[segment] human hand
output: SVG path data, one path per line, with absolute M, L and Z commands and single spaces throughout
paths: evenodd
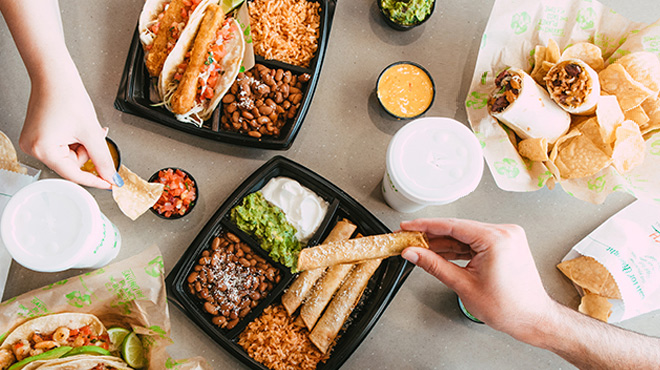
M 458 294 L 469 312 L 493 328 L 507 333 L 520 340 L 527 341 L 534 328 L 542 322 L 556 304 L 547 294 L 542 284 L 528 245 L 524 230 L 516 225 L 503 225 L 487 224 L 475 221 L 455 219 L 418 219 L 401 223 L 401 229 L 426 232 L 429 238 L 430 249 L 410 247 L 403 251 L 402 257 L 417 265 L 438 279 Z M 470 261 L 464 268 L 447 261 L 451 259 L 469 259 Z
M 123 185 L 123 181 L 117 173 L 110 153 L 105 140 L 107 129 L 103 129 L 98 121 L 94 108 L 75 67 L 71 67 L 55 75 L 32 79 L 32 88 L 27 112 L 19 143 L 23 151 L 37 158 L 62 177 L 83 185 L 105 189 L 110 189 L 112 184 Z M 100 177 L 79 169 L 88 159 L 92 160 Z

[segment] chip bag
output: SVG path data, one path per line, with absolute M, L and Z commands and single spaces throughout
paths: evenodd
M 575 284 L 582 298 L 579 311 L 606 322 L 619 322 L 660 308 L 660 208 L 652 204 L 636 201 L 606 221 L 576 245 L 572 249 L 557 267 Z
M 466 104 L 470 125 L 481 143 L 486 161 L 497 184 L 503 190 L 520 192 L 533 191 L 559 183 L 566 192 L 580 199 L 594 203 L 602 203 L 610 193 L 617 191 L 627 192 L 639 198 L 660 204 L 660 51 L 660 20 L 651 25 L 631 21 L 594 0 L 496 0 L 483 36 Z M 591 67 L 599 76 L 601 94 L 595 114 L 590 116 L 571 115 L 571 126 L 566 134 L 546 148 L 542 142 L 517 140 L 511 129 L 489 115 L 488 100 L 494 89 L 496 77 L 507 68 L 519 68 L 528 73 L 541 86 L 546 86 L 547 74 L 557 63 L 578 58 Z M 593 122 L 580 124 L 591 117 Z

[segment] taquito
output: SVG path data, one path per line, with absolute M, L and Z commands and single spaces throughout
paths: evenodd
M 304 323 L 308 330 L 312 330 L 325 308 L 331 300 L 334 294 L 341 285 L 345 278 L 353 268 L 355 264 L 343 264 L 333 266 L 328 268 L 326 273 L 315 286 L 310 296 L 305 302 L 300 311 L 300 317 Z
M 284 294 L 281 299 L 282 303 L 289 315 L 293 314 L 308 295 L 319 278 L 323 275 L 325 268 L 303 271 Z M 348 220 L 344 219 L 337 222 L 324 241 L 326 243 L 349 239 L 352 234 L 356 230 L 356 226 Z
M 342 264 L 352 263 L 398 255 L 406 248 L 410 246 L 416 246 L 425 248 L 429 248 L 428 241 L 425 233 L 416 231 L 401 231 L 396 233 L 386 234 L 374 235 L 337 242 L 332 242 L 323 244 L 313 247 L 303 249 L 300 253 L 298 260 L 297 270 L 302 271 Z
M 344 323 L 357 304 L 369 280 L 381 263 L 382 259 L 374 259 L 359 264 L 355 267 L 331 302 L 323 315 L 309 335 L 310 340 L 321 352 L 326 353 L 344 324 Z

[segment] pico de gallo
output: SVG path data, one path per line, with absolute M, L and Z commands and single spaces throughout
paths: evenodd
M 171 52 L 182 31 L 189 20 L 190 16 L 202 0 L 172 0 L 165 5 L 155 20 L 146 28 L 155 36 L 160 30 L 161 22 L 167 10 L 172 4 L 173 1 L 181 1 L 181 8 L 180 13 L 167 31 L 169 32 L 167 47 L 167 53 Z M 151 50 L 153 43 L 145 46 L 146 50 Z
M 164 184 L 164 189 L 162 195 L 154 205 L 152 209 L 167 218 L 185 215 L 193 206 L 197 195 L 197 190 L 194 180 L 186 173 L 179 169 L 174 169 L 170 168 L 159 171 L 157 177 L 151 181 Z

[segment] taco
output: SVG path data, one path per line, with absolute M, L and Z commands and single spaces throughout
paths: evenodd
M 197 27 L 191 22 L 184 32 L 165 62 L 159 82 L 159 92 L 166 108 L 175 113 L 177 120 L 201 126 L 203 122 L 208 119 L 238 75 L 245 47 L 242 33 L 238 23 L 233 17 L 225 17 L 221 7 L 216 4 L 211 4 L 206 9 Z
M 213 0 L 147 0 L 140 15 L 138 27 L 140 40 L 145 51 L 145 64 L 150 75 L 155 78 L 160 75 L 166 58 L 173 49 L 187 24 L 192 20 L 197 18 Z
M 50 359 L 62 357 L 75 347 L 92 346 L 99 347 L 104 350 L 110 350 L 111 343 L 105 327 L 97 317 L 91 314 L 73 313 L 63 313 L 43 316 L 27 321 L 20 325 L 10 332 L 0 346 L 0 369 L 20 369 L 33 361 Z
M 78 355 L 56 359 L 35 361 L 25 366 L 22 370 L 100 370 L 131 370 L 133 369 L 118 357 L 108 356 Z

